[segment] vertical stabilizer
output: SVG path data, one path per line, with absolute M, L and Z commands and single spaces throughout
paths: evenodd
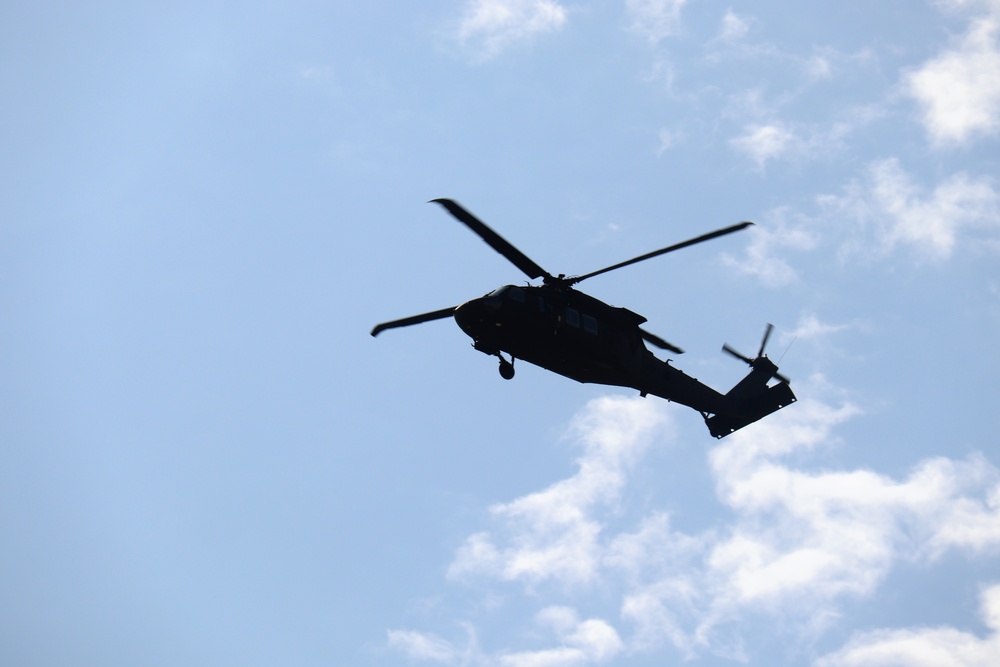
M 721 438 L 770 414 L 796 401 L 796 398 L 789 385 L 789 380 L 778 372 L 778 367 L 764 355 L 765 346 L 774 326 L 768 323 L 757 356 L 752 359 L 734 350 L 727 345 L 722 346 L 724 351 L 748 364 L 751 368 L 751 372 L 729 391 L 725 396 L 728 405 L 726 409 L 714 414 L 705 416 L 705 420 L 712 435 L 717 438 Z M 778 384 L 767 386 L 772 379 L 778 379 Z
M 732 410 L 705 417 L 706 423 L 712 435 L 717 438 L 721 438 L 791 404 L 797 400 L 788 383 L 780 382 L 772 386 L 761 384 L 754 377 L 756 368 L 726 396 L 732 399 Z M 751 391 L 748 381 L 754 379 L 755 391 Z

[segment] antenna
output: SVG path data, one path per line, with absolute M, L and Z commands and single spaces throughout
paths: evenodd
M 795 336 L 786 348 L 785 350 L 779 358 L 777 364 L 779 366 L 783 358 L 787 353 L 792 345 L 797 340 L 797 336 Z

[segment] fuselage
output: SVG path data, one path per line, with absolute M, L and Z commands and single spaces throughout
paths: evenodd
M 493 356 L 502 352 L 580 382 L 629 387 L 687 405 L 703 412 L 716 413 L 726 409 L 726 397 L 656 357 L 646 347 L 639 328 L 646 318 L 625 308 L 615 307 L 576 290 L 544 285 L 535 287 L 507 285 L 455 309 L 454 318 L 463 331 L 472 338 L 476 349 Z

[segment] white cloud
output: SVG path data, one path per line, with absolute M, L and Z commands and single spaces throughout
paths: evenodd
M 815 663 L 815 667 L 894 667 L 901 664 L 910 667 L 985 667 L 991 665 L 1000 665 L 1000 586 L 995 585 L 986 589 L 981 595 L 982 619 L 991 632 L 984 640 L 970 633 L 947 627 L 887 630 L 880 630 L 864 633 L 855 637 L 841 650 L 823 657 Z
M 615 657 L 623 649 L 623 644 L 616 630 L 607 622 L 597 619 L 579 620 L 577 612 L 571 608 L 559 606 L 544 608 L 536 615 L 536 622 L 539 626 L 551 629 L 556 636 L 559 646 L 535 651 L 515 652 L 502 655 L 499 661 L 501 665 L 512 667 L 568 667 L 593 663 L 605 662 Z
M 843 598 L 871 596 L 896 561 L 906 559 L 928 564 L 952 548 L 974 552 L 1000 547 L 1000 473 L 980 456 L 963 461 L 932 459 L 921 462 L 907 478 L 898 480 L 867 470 L 809 472 L 787 465 L 783 460 L 829 444 L 834 427 L 858 413 L 851 405 L 832 407 L 809 398 L 728 438 L 708 456 L 720 500 L 733 511 L 733 521 L 698 538 L 674 534 L 663 520 L 628 538 L 630 559 L 652 575 L 634 587 L 622 604 L 622 616 L 636 626 L 636 637 L 644 647 L 667 640 L 689 658 L 702 650 L 716 651 L 747 616 L 762 614 L 778 616 L 807 635 L 819 633 L 838 618 Z M 664 548 L 664 544 L 680 544 L 678 549 Z
M 464 648 L 433 634 L 410 631 L 391 630 L 388 634 L 388 645 L 414 661 L 438 663 L 448 665 L 475 665 L 509 667 L 578 667 L 584 665 L 606 663 L 619 655 L 625 646 L 617 631 L 606 621 L 593 618 L 581 620 L 576 610 L 565 606 L 549 606 L 539 611 L 533 620 L 537 631 L 546 632 L 554 636 L 554 646 L 530 651 L 502 651 L 492 654 L 483 651 L 478 645 L 474 631 L 464 623 L 468 637 Z
M 1000 28 L 1000 12 L 994 9 L 993 14 L 973 20 L 968 31 L 956 47 L 941 54 L 905 77 L 904 84 L 906 92 L 916 99 L 922 107 L 924 125 L 936 145 L 963 143 L 978 135 L 995 135 L 1000 129 L 1000 50 L 997 39 Z
M 481 58 L 486 59 L 494 57 L 515 42 L 526 40 L 540 34 L 556 31 L 564 25 L 567 19 L 567 10 L 556 0 L 470 0 L 455 33 L 462 44 L 475 46 Z
M 801 466 L 812 451 L 834 445 L 836 427 L 860 413 L 852 404 L 830 405 L 814 397 L 826 384 L 809 380 L 799 384 L 800 402 L 730 436 L 709 451 L 707 462 L 722 513 L 696 533 L 676 530 L 670 513 L 652 506 L 632 526 L 621 526 L 629 475 L 639 463 L 652 439 L 668 423 L 662 403 L 636 398 L 603 398 L 592 402 L 573 422 L 573 436 L 585 447 L 575 474 L 542 490 L 492 507 L 492 526 L 469 537 L 457 553 L 449 571 L 452 582 L 515 584 L 541 606 L 533 625 L 554 637 L 550 647 L 530 650 L 505 648 L 488 654 L 478 653 L 472 638 L 464 649 L 432 635 L 399 630 L 390 634 L 390 644 L 414 658 L 451 664 L 581 665 L 605 661 L 626 653 L 654 651 L 668 646 L 687 659 L 708 653 L 746 660 L 742 633 L 750 620 L 763 617 L 790 629 L 804 641 L 818 636 L 839 620 L 844 601 L 873 596 L 893 566 L 902 560 L 928 569 L 947 553 L 990 554 L 1000 550 L 1000 472 L 981 455 L 959 460 L 938 457 L 919 461 L 908 475 L 896 478 L 870 470 L 809 470 Z M 586 604 L 593 609 L 595 596 L 606 609 L 600 616 L 582 621 L 576 610 Z M 814 332 L 829 332 L 829 327 L 810 322 L 802 327 Z M 852 647 L 872 644 L 870 635 Z M 541 582 L 556 582 L 562 586 L 542 588 Z M 620 628 L 606 619 L 620 618 Z
M 743 135 L 732 140 L 731 144 L 738 150 L 745 153 L 758 164 L 759 169 L 763 167 L 767 160 L 778 158 L 792 150 L 801 143 L 799 138 L 787 128 L 780 124 L 766 124 L 746 127 Z
M 632 20 L 632 28 L 638 32 L 646 36 L 650 43 L 655 44 L 668 37 L 675 34 L 679 28 L 682 10 L 688 0 L 627 0 L 626 5 L 627 12 Z
M 713 451 L 710 458 L 720 498 L 741 516 L 732 537 L 716 545 L 711 563 L 733 587 L 734 601 L 740 604 L 758 600 L 793 597 L 810 599 L 812 605 L 830 604 L 843 593 L 868 595 L 896 558 L 915 558 L 931 561 L 954 547 L 974 552 L 1000 546 L 1000 508 L 997 504 L 1000 473 L 979 455 L 960 462 L 938 457 L 920 462 L 906 479 L 900 481 L 866 470 L 811 473 L 784 466 L 775 459 L 821 444 L 829 427 L 857 412 L 850 405 L 836 409 L 817 403 L 807 403 L 798 418 L 772 419 L 753 437 L 735 434 L 731 441 Z
M 989 178 L 975 178 L 963 172 L 955 174 L 941 182 L 929 193 L 914 183 L 895 158 L 875 161 L 869 166 L 865 181 L 852 183 L 843 197 L 824 197 L 819 201 L 839 214 L 854 218 L 864 235 L 844 247 L 849 252 L 876 252 L 883 255 L 901 246 L 911 247 L 924 257 L 939 260 L 950 257 L 960 232 L 978 228 L 997 229 L 1000 197 Z
M 509 546 L 496 547 L 496 536 L 490 533 L 479 533 L 467 538 L 449 569 L 449 577 L 456 578 L 478 575 L 498 576 L 503 579 L 539 582 L 554 578 L 567 583 L 583 583 L 593 579 L 599 565 L 601 524 L 594 515 L 596 509 L 613 507 L 626 481 L 626 473 L 645 449 L 653 432 L 663 426 L 665 417 L 656 401 L 605 397 L 594 401 L 574 422 L 573 431 L 585 447 L 585 453 L 577 460 L 578 470 L 576 474 L 543 490 L 491 508 L 491 514 L 503 525 Z
M 853 122 L 837 122 L 826 128 L 793 128 L 784 123 L 776 122 L 749 125 L 744 128 L 742 135 L 730 140 L 730 145 L 736 150 L 745 154 L 757 163 L 758 169 L 763 169 L 769 160 L 786 159 L 797 161 L 825 159 L 841 150 L 846 136 L 850 134 L 858 123 L 856 118 Z
M 930 188 L 920 185 L 894 158 L 872 161 L 861 177 L 848 183 L 842 195 L 824 195 L 817 198 L 822 213 L 812 218 L 785 206 L 770 212 L 761 223 L 747 231 L 748 243 L 742 256 L 722 254 L 723 261 L 743 274 L 756 277 L 766 286 L 781 287 L 799 279 L 790 257 L 824 246 L 838 247 L 841 260 L 880 258 L 899 251 L 910 250 L 920 259 L 940 261 L 950 258 L 961 239 L 982 238 L 978 251 L 989 252 L 996 247 L 1000 230 L 1000 195 L 992 178 L 959 172 L 949 176 Z

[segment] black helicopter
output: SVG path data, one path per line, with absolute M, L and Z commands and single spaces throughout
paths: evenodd
M 750 358 L 724 345 L 723 350 L 750 365 L 750 373 L 724 395 L 654 356 L 644 343 L 678 354 L 683 350 L 640 327 L 647 319 L 625 308 L 611 306 L 573 288 L 588 278 L 744 229 L 754 223 L 743 222 L 678 243 L 581 276 L 551 275 L 459 204 L 451 199 L 434 200 L 532 279 L 543 278 L 540 286 L 506 285 L 461 305 L 379 324 L 370 332 L 373 337 L 385 330 L 451 317 L 473 341 L 474 349 L 499 358 L 499 372 L 504 379 L 513 379 L 515 358 L 525 361 L 580 382 L 628 387 L 638 390 L 642 396 L 650 394 L 699 410 L 713 436 L 719 439 L 796 401 L 786 378 L 763 352 L 773 327 L 768 323 L 757 356 Z M 509 361 L 502 356 L 503 351 L 511 357 Z

